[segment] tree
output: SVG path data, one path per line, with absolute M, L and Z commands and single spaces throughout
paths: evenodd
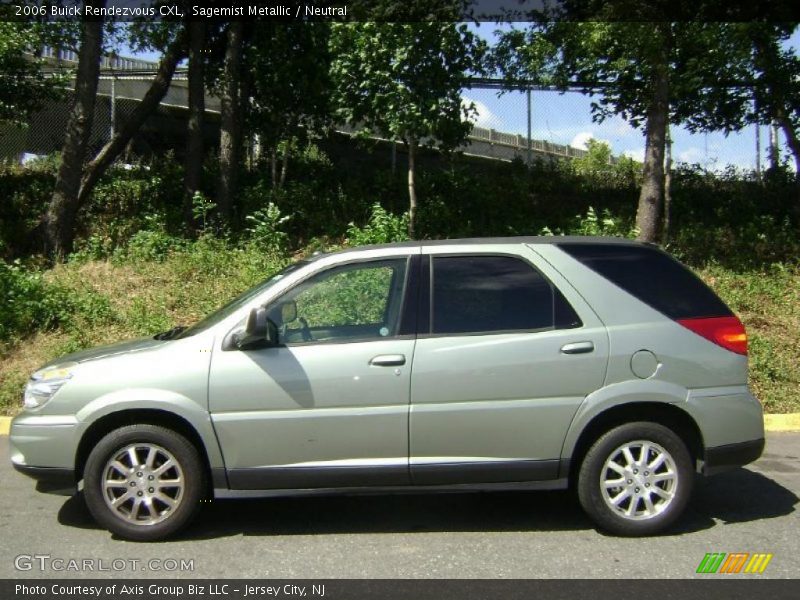
M 761 123 L 772 121 L 777 123 L 784 135 L 795 162 L 796 177 L 798 184 L 798 206 L 800 211 L 800 59 L 795 49 L 788 44 L 788 39 L 797 28 L 797 24 L 777 23 L 748 23 L 743 26 L 753 43 L 754 101 L 752 114 L 748 120 L 752 122 Z
M 245 50 L 244 64 L 252 95 L 247 116 L 248 129 L 258 135 L 260 146 L 266 148 L 270 155 L 273 189 L 281 188 L 286 180 L 292 142 L 308 137 L 328 125 L 331 119 L 330 84 L 330 54 L 328 44 L 331 27 L 326 23 L 307 23 L 303 22 L 277 23 L 267 21 L 256 23 L 251 42 Z M 277 163 L 279 147 L 282 147 L 282 164 L 278 175 Z
M 403 140 L 408 151 L 409 233 L 413 239 L 415 234 L 417 205 L 415 174 L 418 149 L 421 144 L 432 144 L 446 151 L 463 143 L 471 128 L 469 118 L 476 113 L 473 105 L 464 105 L 460 92 L 470 72 L 478 69 L 485 46 L 463 25 L 438 22 L 400 23 L 365 22 L 333 25 L 331 43 L 334 95 L 338 116 L 363 132 L 373 132 L 393 140 Z
M 217 199 L 217 206 L 223 221 L 230 221 L 232 214 L 233 198 L 235 194 L 241 146 L 242 120 L 242 102 L 241 93 L 242 70 L 241 65 L 244 37 L 244 21 L 237 20 L 230 22 L 227 33 L 227 40 L 221 86 L 220 147 L 219 161 L 220 169 Z
M 75 97 L 66 128 L 60 166 L 58 171 L 53 194 L 45 219 L 46 239 L 49 253 L 58 259 L 71 252 L 75 221 L 79 207 L 78 201 L 84 162 L 92 127 L 99 74 L 99 65 L 102 52 L 103 34 L 103 20 L 84 20 L 82 24 L 78 66 L 75 78 Z
M 601 176 L 609 176 L 613 173 L 614 169 L 612 162 L 612 151 L 611 147 L 607 142 L 589 138 L 586 144 L 586 154 L 573 159 L 572 165 L 576 173 L 590 177 Z
M 102 22 L 85 20 L 83 24 L 78 68 L 75 78 L 75 103 L 67 125 L 62 153 L 62 162 L 57 175 L 54 193 L 45 216 L 48 252 L 56 259 L 64 258 L 72 249 L 74 238 L 74 225 L 79 210 L 83 206 L 101 177 L 119 156 L 150 115 L 154 113 L 168 90 L 177 64 L 186 54 L 186 32 L 181 26 L 177 30 L 170 24 L 143 25 L 132 30 L 132 41 L 139 40 L 140 45 L 158 46 L 166 48 L 149 89 L 123 124 L 93 158 L 87 162 L 88 137 L 91 131 L 103 38 Z
M 189 95 L 188 102 L 189 116 L 187 126 L 187 136 L 185 160 L 183 213 L 186 224 L 191 228 L 193 225 L 192 200 L 195 194 L 199 190 L 204 158 L 203 129 L 203 120 L 205 109 L 205 62 L 206 22 L 199 20 L 188 21 L 186 25 L 189 39 L 188 88 Z
M 168 44 L 161 59 L 150 87 L 125 122 L 87 165 L 84 171 L 78 196 L 78 203 L 82 205 L 91 193 L 100 178 L 119 156 L 125 147 L 141 128 L 147 118 L 155 112 L 169 89 L 177 65 L 186 55 L 186 31 L 181 27 Z M 169 36 L 168 32 L 161 33 Z
M 0 21 L 0 121 L 22 125 L 26 123 L 33 112 L 40 108 L 47 99 L 58 97 L 58 84 L 62 83 L 59 78 L 47 76 L 42 70 L 43 62 L 39 57 L 32 53 L 41 47 L 46 38 L 47 31 L 43 26 L 26 23 Z
M 743 45 L 734 24 L 715 22 L 668 22 L 659 8 L 647 6 L 634 16 L 652 21 L 621 21 L 626 11 L 633 10 L 628 2 L 612 2 L 600 13 L 610 21 L 558 21 L 535 24 L 526 31 L 514 31 L 504 34 L 494 53 L 494 64 L 510 81 L 531 80 L 564 88 L 577 88 L 597 98 L 592 104 L 594 119 L 600 121 L 611 115 L 620 115 L 645 133 L 645 151 L 637 218 L 640 239 L 654 243 L 660 236 L 663 211 L 665 146 L 669 124 L 684 123 L 696 129 L 724 128 L 746 100 L 746 89 L 726 83 L 740 82 L 747 71 L 747 46 Z

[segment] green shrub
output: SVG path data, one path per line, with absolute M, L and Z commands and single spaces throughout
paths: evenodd
M 171 253 L 185 248 L 188 241 L 170 234 L 165 230 L 164 218 L 160 213 L 143 215 L 142 220 L 143 228 L 132 234 L 125 244 L 117 247 L 113 252 L 112 259 L 132 263 L 149 262 L 147 261 L 163 262 Z
M 779 220 L 772 214 L 754 215 L 742 223 L 721 223 L 717 221 L 701 222 L 686 225 L 675 232 L 667 248 L 685 262 L 695 265 L 703 265 L 709 263 L 719 263 L 738 270 L 748 270 L 774 264 L 796 262 L 800 252 L 800 237 L 797 229 L 787 216 Z
M 55 178 L 55 171 L 36 165 L 30 167 L 0 165 L 0 243 L 0 258 L 11 259 L 28 255 L 39 250 L 42 245 L 41 217 L 44 213 L 51 197 Z
M 270 202 L 265 208 L 260 209 L 245 217 L 246 221 L 250 225 L 247 229 L 252 244 L 266 252 L 277 255 L 284 251 L 287 247 L 289 236 L 283 229 L 284 225 L 291 219 L 291 215 L 282 216 L 281 211 L 274 203 Z
M 76 248 L 69 257 L 69 261 L 78 264 L 83 264 L 95 260 L 104 260 L 112 256 L 115 249 L 114 243 L 112 239 L 106 235 L 95 233 L 85 239 L 76 241 Z
M 18 260 L 11 263 L 0 260 L 0 305 L 4 308 L 0 313 L 0 341 L 8 342 L 38 330 L 50 328 L 58 324 L 69 311 L 71 304 L 67 293 L 62 288 L 48 284 L 40 273 L 27 271 Z
M 103 176 L 79 215 L 78 238 L 89 238 L 95 234 L 108 239 L 112 249 L 124 246 L 133 235 L 142 229 L 155 229 L 149 220 L 157 214 L 160 228 L 174 236 L 184 233 L 184 216 L 182 210 L 183 186 L 183 171 L 180 163 L 169 152 L 163 157 L 149 164 L 141 163 L 130 166 L 114 166 Z
M 552 230 L 546 227 L 541 230 L 541 235 L 573 235 L 622 237 L 634 239 L 639 233 L 630 219 L 613 216 L 609 210 L 604 208 L 599 216 L 594 208 L 590 206 L 585 215 L 576 215 L 564 229 L 559 228 Z
M 184 246 L 184 241 L 170 235 L 163 231 L 140 230 L 131 237 L 127 244 L 115 253 L 115 257 L 132 262 L 145 262 L 150 261 L 163 262 L 171 252 Z
M 368 221 L 362 228 L 351 222 L 347 230 L 347 243 L 352 246 L 356 246 L 404 241 L 408 239 L 408 214 L 394 215 L 385 210 L 379 203 L 374 203 Z
M 216 203 L 208 199 L 200 190 L 194 192 L 191 200 L 192 210 L 192 215 L 195 221 L 200 223 L 202 233 L 208 231 L 210 224 L 210 214 L 216 207 Z
M 125 315 L 127 327 L 138 336 L 145 336 L 170 329 L 175 325 L 171 320 L 163 300 L 155 301 L 150 298 L 137 298 L 133 299 Z

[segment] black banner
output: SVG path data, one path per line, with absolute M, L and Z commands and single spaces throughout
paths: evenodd
M 6 600 L 37 599 L 58 600 L 176 600 L 220 600 L 269 599 L 290 600 L 303 598 L 332 600 L 369 599 L 394 600 L 431 600 L 494 599 L 576 600 L 609 597 L 621 598 L 644 597 L 662 600 L 751 600 L 755 598 L 767 598 L 771 600 L 796 599 L 800 580 L 740 579 L 733 577 L 702 580 L 537 580 L 334 580 L 330 579 L 288 580 L 199 579 L 163 580 L 76 580 L 0 580 L 0 598 Z
M 76 0 L 0 0 L 0 20 L 23 21 L 64 21 L 88 19 L 104 19 L 110 21 L 263 20 L 415 22 L 428 21 L 518 22 L 563 20 L 586 21 L 719 21 L 736 22 L 751 21 L 796 22 L 800 17 L 800 4 L 795 0 L 776 0 L 769 2 L 746 2 L 730 0 L 726 2 L 618 2 L 614 11 L 597 0 L 107 0 L 103 2 Z

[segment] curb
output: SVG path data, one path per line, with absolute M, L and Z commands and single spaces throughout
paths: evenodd
M 795 432 L 800 431 L 800 413 L 792 413 L 788 414 L 765 414 L 764 417 L 765 430 L 769 432 Z
M 770 432 L 800 432 L 800 413 L 791 413 L 789 414 L 765 414 L 764 419 L 765 431 Z M 8 435 L 10 427 L 11 417 L 0 417 L 0 436 L 4 435 Z

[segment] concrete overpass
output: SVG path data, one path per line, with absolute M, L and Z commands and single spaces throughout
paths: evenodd
M 146 93 L 158 64 L 134 58 L 109 55 L 102 58 L 97 103 L 91 141 L 92 148 L 99 149 Z M 0 160 L 16 161 L 26 154 L 50 154 L 60 150 L 71 103 L 71 90 L 61 101 L 51 102 L 33 116 L 27 128 L 0 126 Z M 179 152 L 185 147 L 186 114 L 188 103 L 188 85 L 186 69 L 179 67 L 156 115 L 150 118 L 130 148 L 138 154 L 173 148 Z M 542 140 L 529 140 L 526 136 L 475 126 L 472 130 L 465 145 L 460 150 L 468 155 L 499 160 L 510 161 L 516 158 L 523 160 L 576 158 L 587 154 L 584 150 Z M 208 93 L 205 100 L 206 112 L 205 136 L 209 148 L 218 145 L 220 99 Z M 43 48 L 42 55 L 48 65 L 71 68 L 77 64 L 77 55 L 71 50 Z M 346 125 L 334 128 L 341 134 L 352 135 L 353 129 Z M 487 83 L 482 80 L 475 85 L 496 89 L 498 82 Z

